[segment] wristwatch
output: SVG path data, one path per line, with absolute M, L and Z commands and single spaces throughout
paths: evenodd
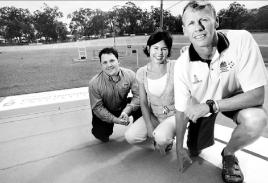
M 206 103 L 209 107 L 210 113 L 214 114 L 215 112 L 213 106 L 214 104 L 215 106 L 215 104 L 214 100 L 210 100 L 212 99 L 208 100 L 207 99 Z

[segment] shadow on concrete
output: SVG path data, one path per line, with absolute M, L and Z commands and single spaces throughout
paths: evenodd
M 161 156 L 157 151 L 148 150 L 129 145 L 123 138 L 119 138 L 107 143 L 103 143 L 71 151 L 44 161 L 48 162 L 39 162 L 34 165 L 30 165 L 34 173 L 36 172 L 35 167 L 39 168 L 38 174 L 19 182 L 28 182 L 33 183 L 50 182 L 65 183 L 69 182 L 90 183 L 152 183 L 154 182 L 159 183 L 198 183 L 202 182 L 207 183 L 222 183 L 220 173 L 221 173 L 220 169 L 199 157 L 193 159 L 193 164 L 187 168 L 183 174 L 179 174 L 177 169 L 175 148 L 173 147 L 172 151 L 165 156 Z M 28 167 L 28 174 L 30 169 Z

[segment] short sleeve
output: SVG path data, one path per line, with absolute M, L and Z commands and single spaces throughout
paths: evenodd
M 246 31 L 243 31 L 241 39 L 241 56 L 239 60 L 238 61 L 238 71 L 237 76 L 240 83 L 243 91 L 245 92 L 262 86 L 266 85 L 268 82 L 267 70 L 266 70 L 262 56 L 259 48 L 256 42 L 250 33 Z
M 176 62 L 174 68 L 174 93 L 175 103 L 175 107 L 177 111 L 184 112 L 190 100 L 191 94 L 190 96 L 190 92 L 189 85 L 187 84 L 187 80 L 185 76 L 186 76 L 184 71 L 187 69 L 185 63 L 183 63 L 183 59 L 187 59 L 180 56 L 178 60 Z

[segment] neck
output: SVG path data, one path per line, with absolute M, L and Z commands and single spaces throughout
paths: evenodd
M 195 49 L 198 54 L 202 59 L 211 60 L 216 50 L 216 47 L 198 47 L 196 48 L 195 46 Z
M 166 65 L 167 67 L 166 61 L 163 63 L 158 63 L 150 62 L 149 65 L 149 69 L 152 71 L 158 72 L 161 71 L 159 72 L 166 70 Z
M 116 81 L 120 78 L 119 73 L 121 71 L 117 72 L 116 74 L 111 75 L 105 72 L 104 72 L 108 77 L 112 78 L 113 81 Z
M 211 44 L 203 47 L 200 47 L 193 45 L 196 51 L 199 55 L 201 58 L 211 60 L 217 48 L 218 38 L 217 34 L 216 32 L 214 36 Z
M 157 64 L 152 62 L 148 64 L 148 74 L 149 78 L 154 79 L 159 79 L 157 78 L 161 77 L 167 73 L 167 64 Z

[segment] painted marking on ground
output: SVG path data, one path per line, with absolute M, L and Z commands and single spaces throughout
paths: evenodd
M 251 145 L 247 147 L 243 150 L 237 152 L 236 155 L 239 158 L 240 166 L 244 174 L 245 180 L 246 183 L 264 183 L 268 180 L 268 176 L 267 172 L 268 168 L 267 154 L 268 148 L 268 139 L 263 137 L 262 137 Z M 229 139 L 232 133 L 232 129 L 221 125 L 215 125 L 215 136 L 217 140 L 214 145 L 208 148 L 204 149 L 199 156 L 210 162 L 214 165 L 220 168 L 222 167 L 221 159 L 222 159 L 220 154 L 226 143 Z

